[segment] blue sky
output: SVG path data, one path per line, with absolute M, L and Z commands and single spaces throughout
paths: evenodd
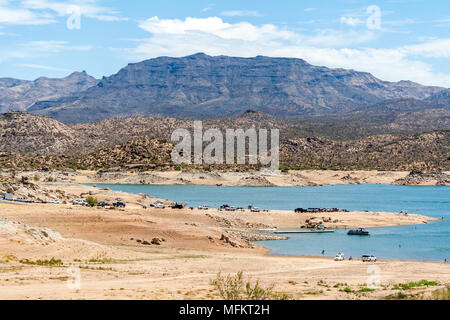
M 0 77 L 12 77 L 26 79 L 34 79 L 40 76 L 63 77 L 74 71 L 84 70 L 96 77 L 113 74 L 128 63 L 160 56 L 183 56 L 198 52 L 204 52 L 211 55 L 227 55 L 248 57 L 260 55 L 302 58 L 313 64 L 339 68 L 346 68 L 370 72 L 381 79 L 390 81 L 411 80 L 424 84 L 450 87 L 450 1 L 395 0 L 377 1 L 338 0 L 252 1 L 210 1 L 140 0 L 126 1 L 76 0 L 68 1 L 46 0 L 0 0 Z

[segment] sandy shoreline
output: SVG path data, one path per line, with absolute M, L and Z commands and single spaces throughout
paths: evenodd
M 381 269 L 381 288 L 368 292 L 364 289 L 368 274 L 368 265 L 359 260 L 338 262 L 323 257 L 298 257 L 269 255 L 267 249 L 253 243 L 254 239 L 226 230 L 233 229 L 253 232 L 265 228 L 295 228 L 305 224 L 307 220 L 320 220 L 329 228 L 370 227 L 427 223 L 436 219 L 414 214 L 403 215 L 385 212 L 352 212 L 303 214 L 277 210 L 261 213 L 189 209 L 154 209 L 148 205 L 156 200 L 145 195 L 124 193 L 68 182 L 39 182 L 35 188 L 51 197 L 56 194 L 66 199 L 83 198 L 89 195 L 101 200 L 111 201 L 124 200 L 128 206 L 124 209 L 93 208 L 61 204 L 57 205 L 43 204 L 15 205 L 0 203 L 0 299 L 217 299 L 218 295 L 209 284 L 219 271 L 225 274 L 235 274 L 240 271 L 267 286 L 274 284 L 277 291 L 288 293 L 292 299 L 382 299 L 397 292 L 396 284 L 422 280 L 439 281 L 439 286 L 414 289 L 412 293 L 417 295 L 428 294 L 432 290 L 450 283 L 450 266 L 444 263 L 411 261 L 380 261 L 375 264 Z M 81 276 L 81 289 L 73 290 L 67 287 L 69 266 L 79 268 Z M 40 262 L 52 259 L 60 260 L 62 264 L 50 265 Z M 350 292 L 343 291 L 343 287 L 350 288 Z

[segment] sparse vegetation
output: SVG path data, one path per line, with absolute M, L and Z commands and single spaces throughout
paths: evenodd
M 91 196 L 90 196 L 85 199 L 87 203 L 91 206 L 94 206 L 98 204 L 98 200 L 95 198 Z
M 439 285 L 439 283 L 435 281 L 422 280 L 418 282 L 413 282 L 402 284 L 398 284 L 394 285 L 393 289 L 396 290 L 409 290 L 413 288 L 419 287 L 430 286 L 435 286 Z
M 61 123 L 34 115 L 19 113 L 11 119 L 0 119 L 0 127 L 15 128 L 21 138 L 31 132 L 21 126 L 23 122 L 41 123 L 44 128 L 57 128 L 41 134 L 42 128 L 37 125 L 33 129 L 40 132 L 40 140 L 36 141 L 29 137 L 29 144 L 23 144 L 23 138 L 19 141 L 5 139 L 9 144 L 4 146 L 5 156 L 0 158 L 0 165 L 6 168 L 35 169 L 70 169 L 74 170 L 101 169 L 132 166 L 133 170 L 139 171 L 158 170 L 201 170 L 205 171 L 224 170 L 257 170 L 261 168 L 261 164 L 245 165 L 175 166 L 169 157 L 174 145 L 169 141 L 163 139 L 172 133 L 173 126 L 163 119 L 153 118 L 133 118 L 108 121 L 108 127 L 102 127 L 95 123 L 87 124 L 82 127 L 73 126 L 69 128 Z M 306 121 L 287 121 L 271 117 L 261 113 L 251 113 L 221 121 L 214 119 L 205 120 L 204 124 L 205 128 L 216 128 L 223 130 L 227 127 L 247 128 L 252 127 L 278 128 L 282 130 L 280 141 L 280 169 L 284 171 L 291 169 L 298 170 L 320 169 L 325 170 L 362 170 L 367 169 L 390 170 L 420 170 L 426 172 L 444 170 L 450 168 L 449 150 L 450 142 L 450 131 L 444 130 L 420 133 L 400 132 L 379 135 L 383 130 L 368 131 L 364 129 L 364 121 L 358 122 L 359 130 L 342 135 L 342 127 L 348 127 L 348 122 L 339 118 L 332 121 L 335 125 L 318 123 L 313 119 Z M 71 131 L 71 139 L 54 144 L 56 150 L 47 151 L 48 139 L 55 135 L 55 131 L 60 132 Z M 176 119 L 177 127 L 190 126 L 192 121 Z M 307 131 L 300 123 L 313 126 Z M 94 139 L 85 132 L 92 132 Z M 36 158 L 36 154 L 43 155 Z
M 360 292 L 372 292 L 376 290 L 371 288 L 365 287 L 364 287 L 359 290 L 357 291 Z
M 408 296 L 408 295 L 402 292 L 398 292 L 398 293 L 393 295 L 389 295 L 384 299 L 387 300 L 403 300 L 409 297 Z
M 48 266 L 62 266 L 63 264 L 63 262 L 59 259 L 52 258 L 49 260 L 40 260 L 32 261 L 27 259 L 23 259 L 19 261 L 20 263 L 29 265 Z
M 442 289 L 436 290 L 432 293 L 430 299 L 433 300 L 450 300 L 450 286 L 446 286 L 448 287 Z
M 343 289 L 338 290 L 344 292 L 349 293 L 353 293 L 354 292 L 351 288 L 347 287 L 346 287 Z
M 253 283 L 249 281 L 244 280 L 243 272 L 238 272 L 235 276 L 229 275 L 223 277 L 220 272 L 215 279 L 211 283 L 211 284 L 222 299 L 227 300 L 286 300 L 290 297 L 287 294 L 275 292 L 273 285 L 266 288 L 262 287 L 258 281 Z

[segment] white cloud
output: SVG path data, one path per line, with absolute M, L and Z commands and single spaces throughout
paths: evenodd
M 46 15 L 40 14 L 27 9 L 2 7 L 0 3 L 0 24 L 13 25 L 39 25 L 52 23 L 57 22 L 53 18 Z
M 311 12 L 317 10 L 317 8 L 313 8 L 312 7 L 308 8 L 305 8 L 304 11 L 307 12 Z
M 65 72 L 69 72 L 72 70 L 67 69 L 54 67 L 50 66 L 35 64 L 29 64 L 23 63 L 25 64 L 16 64 L 16 66 L 28 68 L 38 69 L 56 71 Z
M 208 6 L 202 9 L 202 12 L 206 12 L 212 9 L 214 5 L 215 4 L 209 4 Z
M 344 16 L 340 18 L 340 22 L 347 25 L 354 27 L 364 23 L 361 19 L 347 16 Z
M 296 37 L 295 33 L 283 30 L 271 24 L 263 25 L 259 27 L 247 22 L 242 22 L 233 24 L 225 23 L 222 19 L 217 17 L 201 18 L 193 18 L 189 17 L 184 20 L 174 19 L 160 19 L 157 17 L 153 17 L 139 24 L 141 28 L 156 35 L 160 34 L 169 35 L 191 35 L 195 33 L 208 34 L 225 39 L 244 39 L 249 41 L 279 39 L 291 39 Z
M 22 45 L 22 47 L 29 51 L 43 52 L 48 53 L 59 53 L 63 51 L 88 51 L 92 49 L 92 46 L 88 45 L 80 46 L 69 45 L 68 41 L 32 41 Z
M 54 54 L 58 54 L 65 51 L 79 51 L 79 52 L 92 50 L 92 46 L 87 45 L 81 46 L 72 45 L 65 41 L 33 41 L 24 43 L 16 47 L 10 48 L 0 48 L 2 53 L 0 56 L 0 62 L 16 59 L 23 59 L 36 58 L 44 56 L 48 56 Z
M 448 39 L 437 39 L 428 41 L 420 44 L 414 45 L 405 46 L 401 49 L 407 54 L 421 56 L 429 58 L 450 58 L 450 38 Z
M 48 24 L 57 22 L 57 17 L 69 16 L 71 13 L 71 8 L 75 6 L 82 16 L 97 19 L 103 21 L 114 21 L 127 20 L 127 18 L 119 17 L 117 11 L 104 7 L 96 5 L 97 0 L 74 0 L 70 2 L 66 2 L 42 0 L 25 0 L 13 2 L 4 0 L 0 2 L 0 24 L 19 25 L 37 25 Z
M 141 23 L 139 27 L 151 33 L 150 37 L 139 42 L 136 47 L 128 50 L 137 60 L 162 56 L 183 56 L 199 52 L 203 52 L 210 55 L 224 55 L 248 57 L 263 55 L 275 57 L 289 57 L 302 58 L 315 65 L 324 65 L 330 67 L 346 68 L 369 72 L 382 79 L 391 81 L 410 80 L 429 85 L 438 85 L 450 87 L 450 75 L 435 71 L 432 65 L 422 60 L 428 57 L 449 57 L 450 39 L 432 40 L 415 45 L 392 48 L 383 48 L 375 49 L 363 47 L 355 48 L 347 48 L 356 44 L 363 44 L 374 39 L 378 35 L 370 31 L 364 32 L 329 30 L 320 30 L 311 35 L 268 24 L 258 26 L 247 22 L 228 23 L 217 17 L 202 18 L 170 19 L 161 19 L 154 17 Z
M 255 11 L 237 10 L 233 10 L 229 11 L 225 11 L 221 13 L 222 16 L 233 17 L 259 17 L 263 15 L 258 12 L 259 11 Z
M 59 16 L 66 16 L 70 14 L 70 8 L 74 6 L 78 7 L 82 16 L 93 18 L 104 21 L 112 21 L 127 20 L 127 18 L 123 18 L 116 16 L 119 12 L 115 10 L 94 4 L 98 1 L 94 0 L 80 0 L 69 2 L 60 2 L 44 0 L 23 0 L 22 3 L 25 8 L 36 10 L 50 10 L 54 12 Z

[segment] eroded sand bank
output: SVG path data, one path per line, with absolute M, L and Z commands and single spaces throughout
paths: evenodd
M 16 177 L 25 176 L 31 179 L 37 176 L 42 180 L 50 179 L 58 181 L 85 183 L 128 184 L 159 184 L 212 185 L 235 186 L 307 186 L 353 184 L 383 184 L 406 185 L 450 185 L 450 172 L 431 173 L 392 171 L 345 171 L 323 170 L 308 170 L 281 172 L 282 171 L 270 172 L 265 170 L 248 172 L 236 172 L 224 171 L 202 172 L 162 171 L 137 172 L 103 170 L 99 171 L 14 171 Z M 2 177 L 10 177 L 12 172 L 1 172 Z

